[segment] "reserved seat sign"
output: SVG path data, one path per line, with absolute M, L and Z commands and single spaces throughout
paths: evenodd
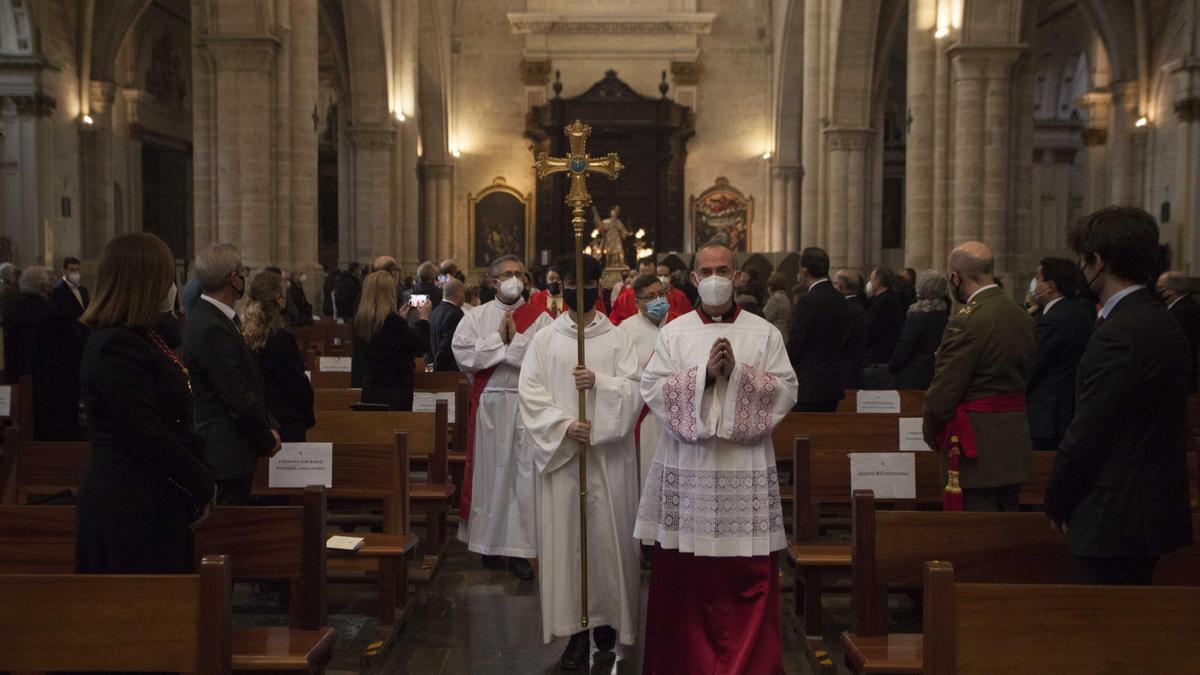
M 884 452 L 882 453 L 853 453 L 849 455 L 851 472 L 851 494 L 859 490 L 873 490 L 876 499 L 916 499 L 915 476 L 915 456 L 908 452 Z
M 269 480 L 268 484 L 270 488 L 302 488 L 312 485 L 322 485 L 327 488 L 332 488 L 332 443 L 284 443 L 281 450 L 269 460 Z

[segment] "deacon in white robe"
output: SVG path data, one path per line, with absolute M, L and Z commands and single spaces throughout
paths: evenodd
M 669 309 L 668 290 L 656 276 L 644 275 L 635 279 L 633 288 L 638 310 L 636 315 L 625 320 L 616 328 L 628 335 L 633 343 L 637 356 L 639 380 L 655 349 L 661 325 Z M 661 435 L 662 428 L 658 417 L 644 409 L 638 421 L 636 436 L 639 460 L 639 486 L 645 482 Z
M 555 636 L 573 636 L 567 653 L 582 636 L 586 663 L 587 630 L 581 625 L 579 488 L 578 455 L 581 443 L 571 438 L 578 419 L 578 386 L 586 390 L 587 416 L 590 423 L 590 445 L 587 452 L 589 613 L 589 627 L 596 629 L 597 646 L 604 650 L 600 628 L 613 627 L 622 644 L 633 645 L 638 625 L 640 577 L 637 546 L 632 537 L 638 492 L 638 469 L 632 429 L 643 407 L 637 378 L 638 366 L 635 349 L 625 333 L 617 331 L 605 316 L 595 311 L 585 329 L 587 368 L 594 382 L 590 387 L 573 371 L 577 365 L 576 327 L 573 313 L 564 313 L 531 341 L 520 375 L 521 413 L 534 447 L 534 459 L 538 473 L 538 551 L 544 640 L 548 642 Z M 564 294 L 572 306 L 574 289 L 567 287 Z
M 535 335 L 552 321 L 544 307 L 530 306 L 521 299 L 523 264 L 512 256 L 494 262 L 491 272 L 497 288 L 497 298 L 468 312 L 459 323 L 452 340 L 452 349 L 459 366 L 472 382 L 473 439 L 469 481 L 461 500 L 466 519 L 458 528 L 458 537 L 474 552 L 489 556 L 508 556 L 510 569 L 521 578 L 532 578 L 533 573 L 525 559 L 536 557 L 535 470 L 519 409 L 518 380 L 523 359 Z
M 644 673 L 714 672 L 731 673 L 782 673 L 782 643 L 777 565 L 773 553 L 786 546 L 775 457 L 770 434 L 796 402 L 797 382 L 781 335 L 774 325 L 737 307 L 732 300 L 733 253 L 722 245 L 708 245 L 697 252 L 694 279 L 702 300 L 701 308 L 673 320 L 663 328 L 641 382 L 641 392 L 652 413 L 662 421 L 664 430 L 641 497 L 634 536 L 656 540 L 646 625 Z

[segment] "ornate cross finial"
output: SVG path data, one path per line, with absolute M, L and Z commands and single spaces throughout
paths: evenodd
M 616 153 L 610 153 L 602 158 L 590 158 L 586 152 L 586 143 L 592 128 L 578 120 L 564 128 L 570 145 L 569 157 L 551 157 L 546 152 L 538 153 L 534 167 L 539 179 L 557 173 L 568 172 L 572 181 L 565 202 L 572 207 L 574 217 L 572 222 L 577 232 L 581 232 L 586 223 L 584 216 L 586 208 L 591 205 L 591 197 L 586 185 L 586 178 L 589 173 L 599 173 L 614 181 L 623 167 Z

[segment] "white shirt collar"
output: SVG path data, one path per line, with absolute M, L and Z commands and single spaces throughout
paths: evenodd
M 1182 294 L 1175 297 L 1171 302 L 1166 305 L 1168 310 L 1174 308 L 1172 307 L 1187 296 Z
M 1043 316 L 1049 312 L 1053 306 L 1063 299 L 1063 296 L 1059 296 L 1046 304 L 1042 311 Z
M 1098 315 L 1100 319 L 1107 319 L 1109 315 L 1118 303 L 1127 296 L 1146 287 L 1143 285 L 1134 285 L 1125 288 L 1112 295 L 1103 305 Z
M 823 278 L 816 281 L 808 286 L 808 290 L 812 290 L 813 288 L 821 283 L 829 283 L 829 278 Z
M 970 304 L 974 299 L 978 295 L 983 292 L 990 289 L 1000 287 L 994 283 L 985 286 L 972 293 L 968 299 L 966 304 Z
M 235 310 L 222 302 L 206 294 L 202 294 L 201 299 L 206 301 L 218 308 L 230 321 L 233 321 L 236 314 Z

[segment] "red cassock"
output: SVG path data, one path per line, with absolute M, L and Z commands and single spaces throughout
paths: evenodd
M 688 299 L 686 294 L 682 291 L 676 288 L 670 288 L 668 294 L 669 308 L 669 312 L 677 315 L 681 315 L 685 314 L 693 309 L 692 303 Z

